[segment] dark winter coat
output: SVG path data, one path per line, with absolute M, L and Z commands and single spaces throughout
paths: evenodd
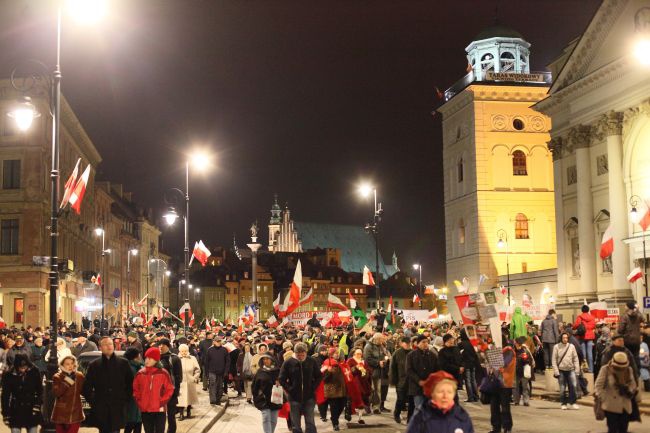
M 280 371 L 279 378 L 280 383 L 288 394 L 290 401 L 299 402 L 304 402 L 315 398 L 315 391 L 321 380 L 322 376 L 315 359 L 308 357 L 302 362 L 295 358 L 290 358 L 284 362 Z
M 48 350 L 48 348 L 43 345 L 41 346 L 35 346 L 35 345 L 31 347 L 32 358 L 31 358 L 34 365 L 42 374 L 46 372 L 47 367 L 46 365 L 45 356 Z
M 438 365 L 439 369 L 445 371 L 455 377 L 458 383 L 462 383 L 460 369 L 463 365 L 463 361 L 460 349 L 456 346 L 449 347 L 445 346 L 438 352 Z
M 174 392 L 169 402 L 171 404 L 175 405 L 177 402 L 180 389 L 183 378 L 182 363 L 180 359 L 177 355 L 170 352 L 161 355 L 160 362 L 162 366 L 169 374 L 174 388 Z
M 222 346 L 218 347 L 214 345 L 208 349 L 206 357 L 204 359 L 204 367 L 208 373 L 212 373 L 218 376 L 226 376 L 230 370 L 230 357 L 226 348 Z
M 142 423 L 141 413 L 139 408 L 132 395 L 127 405 L 126 420 L 127 423 Z M 134 361 L 129 361 L 129 365 L 134 377 L 143 367 L 143 363 Z
M 90 424 L 103 430 L 112 431 L 124 428 L 126 421 L 126 408 L 132 396 L 133 373 L 128 361 L 113 354 L 110 358 L 103 356 L 91 362 L 88 367 L 83 390 L 83 395 L 91 407 L 91 417 Z
M 279 376 L 279 371 L 275 363 L 268 369 L 262 366 L 263 358 L 268 356 L 264 355 L 260 360 L 260 367 L 254 377 L 251 390 L 256 407 L 260 410 L 269 409 L 274 410 L 278 410 L 283 406 L 281 405 L 271 403 L 271 398 L 272 388 Z
M 74 346 L 71 350 L 71 352 L 75 357 L 79 357 L 81 354 L 94 351 L 97 351 L 98 349 L 97 345 L 88 339 L 83 345 Z
M 32 367 L 24 374 L 20 375 L 14 370 L 5 372 L 2 376 L 2 390 L 1 405 L 3 418 L 9 418 L 9 428 L 29 428 L 39 425 L 42 421 L 41 411 L 42 399 L 42 389 L 41 376 L 37 368 Z
M 200 341 L 198 347 L 198 354 L 197 359 L 202 366 L 204 365 L 207 354 L 209 348 L 213 346 L 213 340 L 211 339 L 207 339 Z
M 429 375 L 439 370 L 438 364 L 437 355 L 429 350 L 414 349 L 406 356 L 406 370 L 408 377 L 408 396 L 416 396 L 423 395 L 423 392 L 419 382 L 428 378 Z
M 461 353 L 462 361 L 462 365 L 465 369 L 476 368 L 480 367 L 480 361 L 477 353 L 474 347 L 469 340 L 462 340 L 459 344 L 459 349 Z
M 641 340 L 640 324 L 643 319 L 642 315 L 637 310 L 627 310 L 626 314 L 624 314 L 618 327 L 618 333 L 624 335 L 624 343 L 627 345 L 639 345 Z
M 344 373 L 338 361 L 332 358 L 328 358 L 322 365 L 331 367 L 325 371 L 323 376 L 324 390 L 324 397 L 328 399 L 342 398 L 346 396 L 347 392 L 346 387 L 346 383 Z
M 85 419 L 82 407 L 81 396 L 85 379 L 82 373 L 78 372 L 74 372 L 74 384 L 70 384 L 65 379 L 68 374 L 60 371 L 54 375 L 53 382 L 53 392 L 55 396 L 55 401 L 51 421 L 56 424 L 68 424 L 79 423 Z
M 8 369 L 12 367 L 14 360 L 16 355 L 20 354 L 25 355 L 32 362 L 32 351 L 30 347 L 24 344 L 19 347 L 15 345 L 7 351 L 6 358 L 6 363 Z
M 541 333 L 541 339 L 543 343 L 555 344 L 559 341 L 560 335 L 558 323 L 556 319 L 551 315 L 547 315 L 545 319 L 542 321 L 540 329 Z
M 470 416 L 460 405 L 456 404 L 445 414 L 439 409 L 433 406 L 431 402 L 427 400 L 420 406 L 416 410 L 409 423 L 405 433 L 456 433 L 460 430 L 464 433 L 474 433 L 472 422 Z
M 392 355 L 390 366 L 390 384 L 395 385 L 398 390 L 403 389 L 408 386 L 408 378 L 406 368 L 406 361 L 407 355 L 412 351 L 409 349 L 404 349 L 400 346 Z

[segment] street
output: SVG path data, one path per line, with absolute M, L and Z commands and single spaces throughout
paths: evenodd
M 592 407 L 582 406 L 577 410 L 561 411 L 559 403 L 536 399 L 531 399 L 529 407 L 511 405 L 514 423 L 513 432 L 525 433 L 603 433 L 607 431 L 604 421 L 595 421 Z M 262 431 L 260 412 L 253 406 L 246 403 L 245 399 L 231 398 L 229 407 L 221 419 L 213 427 L 209 433 L 257 433 Z M 392 412 L 380 415 L 372 415 L 364 417 L 367 422 L 366 426 L 360 426 L 355 423 L 351 424 L 350 428 L 362 429 L 370 433 L 404 432 L 407 425 L 397 425 L 392 419 Z M 476 433 L 486 433 L 491 430 L 489 406 L 478 403 L 463 404 L 471 416 Z M 316 425 L 319 432 L 333 432 L 331 422 L 322 423 L 316 413 Z M 628 432 L 639 433 L 648 429 L 643 424 L 632 423 Z M 285 419 L 279 418 L 276 433 L 284 433 L 288 432 Z M 387 407 L 392 408 L 395 400 L 394 388 L 390 389 Z M 341 431 L 345 430 L 347 425 L 341 418 Z M 460 401 L 465 398 L 465 394 L 461 391 Z

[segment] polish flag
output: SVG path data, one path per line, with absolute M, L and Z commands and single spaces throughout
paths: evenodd
M 143 298 L 136 304 L 137 306 L 141 307 L 145 305 L 146 305 L 146 299 L 148 298 L 149 294 L 147 294 L 149 293 L 145 294 Z
M 418 295 L 419 294 L 415 294 L 413 297 L 413 301 L 412 299 L 413 304 L 415 304 L 419 303 L 420 299 Z
M 357 303 L 356 299 L 352 296 L 351 292 L 349 292 L 349 301 L 350 309 L 352 309 L 352 310 L 357 308 Z
M 589 313 L 595 318 L 598 319 L 604 319 L 607 315 L 607 303 L 602 301 L 598 301 L 600 302 L 593 302 L 589 304 L 588 305 L 590 309 Z
M 92 277 L 91 282 L 97 285 L 97 286 L 101 286 L 101 275 L 99 272 L 96 276 Z
M 60 205 L 60 209 L 62 209 L 68 204 L 70 197 L 72 193 L 77 180 L 78 173 L 81 160 L 81 158 L 79 158 L 76 164 L 74 169 L 65 184 L 64 194 Z
M 0 319 L 0 329 L 4 328 L 6 327 L 6 323 L 4 319 L 1 316 Z
M 274 328 L 279 326 L 279 322 L 277 320 L 275 316 L 272 315 L 267 319 L 266 324 L 267 326 L 271 328 Z
M 630 283 L 633 283 L 639 279 L 643 276 L 643 273 L 640 267 L 635 267 L 628 276 L 627 278 Z
M 289 306 L 290 298 L 289 294 L 287 294 L 282 304 L 278 306 L 278 317 L 280 318 L 284 318 L 289 315 L 288 310 Z M 279 296 L 278 294 L 278 300 L 279 298 L 280 294 Z
M 146 321 L 145 326 L 151 326 L 153 322 L 154 316 L 154 314 L 152 313 L 148 321 Z
M 375 282 L 372 273 L 367 266 L 364 266 L 363 273 L 363 284 L 366 285 L 375 286 Z
M 638 223 L 645 232 L 650 226 L 650 208 L 647 203 L 645 199 L 643 199 L 637 208 L 638 216 L 639 214 L 639 219 Z
M 300 304 L 298 305 L 302 306 L 309 303 L 313 301 L 313 288 L 310 288 L 307 294 L 300 300 Z
M 424 294 L 427 295 L 434 294 L 435 292 L 435 285 L 428 285 L 426 286 L 425 287 Z
M 189 302 L 185 302 L 179 311 L 179 316 L 181 320 L 182 320 L 184 324 L 186 320 L 186 309 L 191 322 L 193 319 L 193 315 Z
M 600 254 L 600 259 L 605 259 L 611 256 L 613 252 L 614 248 L 614 242 L 612 232 L 612 228 L 611 223 L 607 228 L 603 235 L 601 243 Z
M 330 293 L 329 295 L 328 293 L 327 307 L 330 308 L 341 310 L 348 310 L 347 306 L 337 297 L 333 295 Z
M 438 315 L 437 308 L 434 308 L 433 310 L 429 312 L 429 318 L 432 319 L 438 318 Z
M 302 283 L 302 276 L 301 263 L 299 259 L 298 261 L 293 280 L 290 287 L 289 292 L 287 296 L 289 299 L 287 308 L 285 314 L 290 314 L 294 311 L 300 306 Z M 286 298 L 285 301 L 286 304 Z
M 71 205 L 71 208 L 78 214 L 80 214 L 81 203 L 85 194 L 89 178 L 91 166 L 89 164 L 84 171 L 80 178 L 76 183 L 74 188 L 70 195 L 68 200 Z
M 279 315 L 280 307 L 280 298 L 281 294 L 279 292 L 277 297 L 273 302 L 273 309 L 275 313 Z
M 136 308 L 135 309 L 135 305 L 132 301 L 130 308 L 129 306 L 129 312 L 133 314 L 133 315 L 137 315 L 138 314 Z
M 196 241 L 193 251 L 193 255 L 204 267 L 206 264 L 208 259 L 211 255 L 210 251 L 200 239 L 197 243 Z

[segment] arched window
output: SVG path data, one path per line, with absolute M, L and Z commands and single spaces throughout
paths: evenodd
M 527 217 L 521 213 L 517 213 L 515 221 L 515 239 L 529 239 L 528 223 L 529 221 Z
M 463 158 L 460 158 L 457 164 L 457 181 L 460 182 L 458 183 L 463 182 L 464 176 L 464 163 Z
M 503 72 L 514 71 L 515 57 L 512 52 L 508 52 L 506 51 L 501 54 L 500 62 L 501 66 L 501 72 Z
M 516 150 L 513 154 L 513 175 L 518 176 L 527 176 L 526 156 L 524 152 L 520 150 Z
M 487 53 L 481 57 L 481 67 L 483 71 L 483 72 L 494 71 L 494 57 L 491 53 Z
M 463 219 L 461 218 L 458 225 L 458 236 L 459 244 L 464 244 L 465 242 L 465 224 Z

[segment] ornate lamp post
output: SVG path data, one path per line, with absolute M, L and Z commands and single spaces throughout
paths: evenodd
M 254 222 L 251 226 L 250 230 L 251 236 L 251 243 L 246 245 L 251 249 L 252 255 L 252 303 L 255 307 L 255 320 L 259 322 L 259 304 L 257 288 L 257 252 L 262 245 L 257 242 L 257 237 L 258 229 L 257 222 Z
M 359 193 L 362 197 L 367 198 L 372 194 L 374 197 L 374 202 L 372 222 L 366 223 L 365 228 L 366 232 L 373 235 L 375 246 L 375 272 L 376 270 L 375 278 L 376 298 L 377 308 L 380 308 L 380 297 L 381 299 L 379 284 L 380 273 L 379 272 L 379 253 L 378 242 L 379 224 L 383 211 L 382 204 L 377 201 L 377 189 L 367 183 L 359 187 Z

